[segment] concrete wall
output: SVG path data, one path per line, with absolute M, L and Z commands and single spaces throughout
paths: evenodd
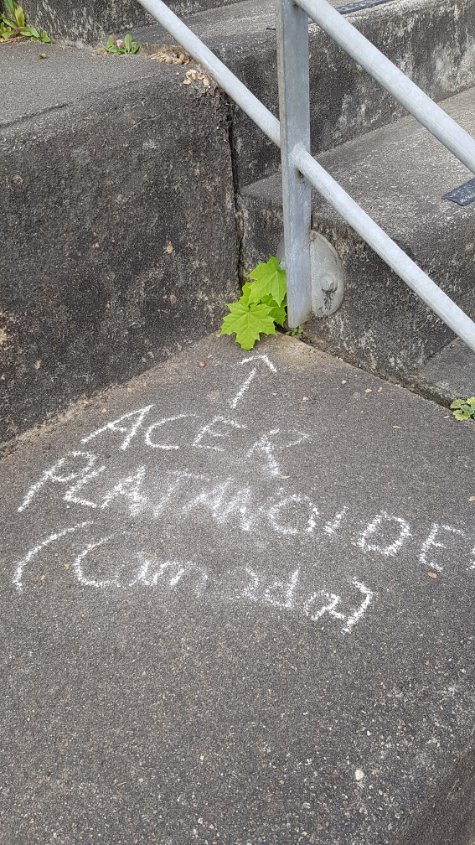
M 0 252 L 0 376 L 2 383 L 2 412 L 0 416 L 0 443 L 65 407 L 69 401 L 142 370 L 217 326 L 227 301 L 235 298 L 238 287 L 238 258 L 233 186 L 226 109 L 219 96 L 211 97 L 205 91 L 183 86 L 174 69 L 150 62 L 153 76 L 92 95 L 80 102 L 15 121 L 0 129 L 0 219 L 2 223 L 2 248 Z
M 75 42 L 93 42 L 103 38 L 105 34 L 116 32 L 151 21 L 138 0 L 109 0 L 105 3 L 98 0 L 89 0 L 79 5 L 73 0 L 24 0 L 23 4 L 29 21 L 44 29 L 53 36 Z M 188 14 L 208 8 L 226 5 L 235 0 L 169 0 L 168 5 L 179 14 Z

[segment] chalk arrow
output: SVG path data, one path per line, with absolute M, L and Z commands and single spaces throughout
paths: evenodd
M 230 402 L 230 407 L 235 409 L 241 399 L 248 390 L 257 374 L 257 365 L 251 369 L 249 374 L 236 395 Z M 259 354 L 244 359 L 239 362 L 240 365 L 262 361 L 264 362 L 271 372 L 277 372 L 276 368 L 266 354 Z

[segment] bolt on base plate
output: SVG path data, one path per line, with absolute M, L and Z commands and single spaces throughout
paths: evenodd
M 335 313 L 341 305 L 344 297 L 344 273 L 342 264 L 335 249 L 320 233 L 312 231 L 310 235 L 310 253 L 312 296 L 312 313 L 318 317 L 326 317 Z

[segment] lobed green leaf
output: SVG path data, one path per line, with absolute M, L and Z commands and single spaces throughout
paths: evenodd
M 247 301 L 244 296 L 239 301 L 228 305 L 229 313 L 224 319 L 221 328 L 221 334 L 225 335 L 236 334 L 236 340 L 243 350 L 251 350 L 262 334 L 275 335 L 275 325 L 269 306 L 262 303 L 258 304 Z
M 252 349 L 262 334 L 274 335 L 276 325 L 283 326 L 286 319 L 286 280 L 285 271 L 280 266 L 278 259 L 272 256 L 268 262 L 260 264 L 249 274 L 250 280 L 243 285 L 242 294 L 238 302 L 228 305 L 229 313 L 225 317 L 221 326 L 221 334 L 226 335 L 235 334 L 237 343 L 245 350 Z
M 248 275 L 254 281 L 251 294 L 251 301 L 256 302 L 270 295 L 278 306 L 282 305 L 286 295 L 286 275 L 278 259 L 272 255 L 266 263 L 261 263 Z

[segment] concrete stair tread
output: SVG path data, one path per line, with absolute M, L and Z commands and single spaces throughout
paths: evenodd
M 5 46 L 0 51 L 0 77 L 4 86 L 0 116 L 0 126 L 6 126 L 33 115 L 70 104 L 141 79 L 163 77 L 164 67 L 147 56 L 124 57 L 109 55 L 102 56 L 91 50 L 84 50 L 52 44 L 17 43 Z M 45 55 L 47 59 L 39 59 L 39 54 Z M 165 74 L 170 77 L 170 67 Z
M 2 791 L 3 836 L 10 845 L 34 845 L 54 834 L 58 841 L 188 845 L 193 842 L 348 845 L 465 845 L 474 823 L 473 699 L 474 506 L 468 481 L 473 463 L 473 425 L 455 423 L 445 409 L 282 335 L 245 354 L 229 339 L 211 337 L 120 388 L 113 389 L 25 439 L 1 463 L 0 509 L 8 534 L 2 538 L 0 604 L 4 641 L 2 758 L 9 788 Z M 50 799 L 61 784 L 61 803 Z
M 363 8 L 336 0 L 330 2 L 344 12 L 352 23 L 431 96 L 439 101 L 475 84 L 473 54 L 475 43 L 473 0 L 464 0 L 461 8 L 451 7 L 451 0 L 392 0 L 375 5 L 370 1 Z M 315 25 L 310 23 L 311 128 L 314 150 L 327 150 L 400 117 L 404 112 L 385 91 L 372 80 Z M 276 114 L 278 110 L 274 4 L 271 0 L 263 0 L 258 4 L 248 0 L 242 0 L 229 6 L 197 13 L 185 18 L 186 23 L 238 76 Z M 269 141 L 256 131 L 247 117 L 237 112 L 232 123 L 235 142 L 235 169 L 240 184 L 248 184 L 275 171 L 278 166 L 278 154 Z M 149 52 L 162 42 L 170 43 L 171 38 L 158 24 L 134 30 L 137 38 Z
M 0 74 L 4 87 L 0 117 L 0 126 L 9 124 L 28 116 L 59 107 L 131 81 L 160 75 L 163 69 L 159 63 L 151 62 L 148 54 L 126 57 L 100 54 L 92 49 L 84 50 L 57 44 L 36 44 L 28 42 L 4 45 L 0 51 Z M 264 0 L 257 8 L 253 0 L 240 2 L 189 15 L 186 20 L 200 36 L 206 39 L 227 38 L 237 35 L 242 36 L 271 29 L 275 24 L 274 0 Z M 139 29 L 134 34 L 146 48 L 153 52 L 157 44 L 165 41 L 170 42 L 170 37 L 157 25 Z M 174 69 L 175 74 L 184 74 L 183 68 Z M 40 54 L 46 56 L 44 60 L 39 59 Z
M 221 43 L 222 39 L 252 35 L 270 30 L 275 27 L 275 6 L 273 0 L 262 0 L 258 5 L 252 0 L 240 0 L 230 6 L 224 6 L 211 10 L 199 12 L 182 18 L 196 35 L 205 41 L 212 48 L 217 46 L 215 42 Z M 150 25 L 135 29 L 133 34 L 142 44 L 152 49 L 158 44 L 165 43 L 173 43 L 171 36 L 156 22 Z
M 411 247 L 414 254 L 434 247 L 433 241 L 443 232 L 447 234 L 470 221 L 475 221 L 475 204 L 462 207 L 443 198 L 443 195 L 469 180 L 473 175 L 412 117 L 407 117 L 319 155 L 317 159 L 342 186 L 391 236 Z M 444 101 L 440 105 L 471 134 L 475 136 L 475 87 Z M 243 195 L 281 208 L 281 178 L 279 173 L 243 188 Z M 340 218 L 315 190 L 313 204 L 315 225 L 327 220 Z
M 267 37 L 272 37 L 271 32 L 275 30 L 275 0 L 261 0 L 258 4 L 253 0 L 239 0 L 231 5 L 218 7 L 214 9 L 197 12 L 183 18 L 192 31 L 212 48 L 219 50 L 225 40 L 267 33 Z M 152 48 L 163 41 L 170 42 L 170 36 L 158 23 L 135 29 L 134 35 L 141 43 Z M 341 0 L 329 0 L 333 6 L 343 5 Z
M 454 399 L 465 398 L 475 395 L 475 354 L 458 339 L 431 358 L 415 375 L 415 385 L 417 389 L 435 398 L 439 401 L 450 403 Z

